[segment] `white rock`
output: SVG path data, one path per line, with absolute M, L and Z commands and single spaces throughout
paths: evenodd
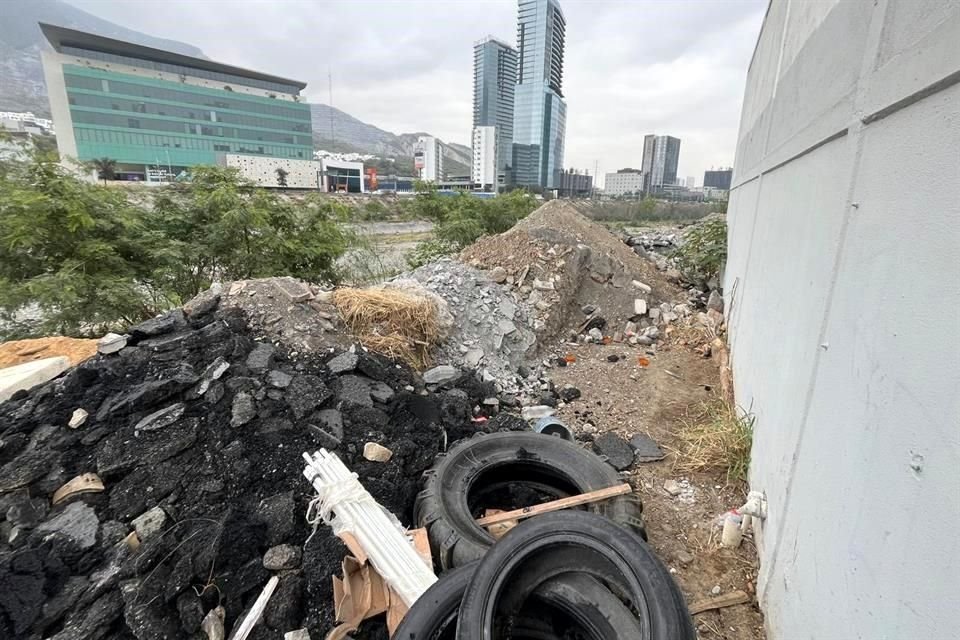
M 716 584 L 711 590 L 711 594 L 714 596 L 718 596 L 721 594 L 722 590 L 720 586 Z
M 632 285 L 633 287 L 648 294 L 652 292 L 652 288 L 648 285 L 636 280 L 632 280 Z
M 88 416 L 89 415 L 87 411 L 81 408 L 77 408 L 73 413 L 69 421 L 67 426 L 72 429 L 78 428 L 84 424 Z
M 162 530 L 167 518 L 167 513 L 159 506 L 149 510 L 133 520 L 132 523 L 140 540 L 143 541 Z
M 524 407 L 521 411 L 521 417 L 525 420 L 536 420 L 545 417 L 554 415 L 557 410 L 546 405 L 536 405 L 534 406 Z
M 640 315 L 645 315 L 647 312 L 647 301 L 641 298 L 637 298 L 634 302 L 634 314 L 639 316 Z
M 369 461 L 378 462 L 387 462 L 392 458 L 393 452 L 389 449 L 377 443 L 372 442 L 368 442 L 364 444 L 363 457 Z
M 295 630 L 291 631 L 284 634 L 284 640 L 311 640 L 311 637 L 307 628 L 303 628 Z
M 105 335 L 98 341 L 97 346 L 98 352 L 102 354 L 111 354 L 120 350 L 126 346 L 127 341 L 127 337 L 114 333 L 109 333 Z

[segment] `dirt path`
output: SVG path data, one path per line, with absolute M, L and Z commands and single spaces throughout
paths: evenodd
M 649 540 L 676 577 L 690 603 L 710 598 L 716 585 L 724 595 L 737 589 L 753 596 L 756 576 L 756 551 L 751 538 L 746 538 L 738 550 L 719 549 L 719 528 L 714 525 L 718 515 L 745 502 L 743 486 L 727 484 L 725 472 L 680 474 L 674 471 L 675 456 L 670 452 L 683 419 L 711 398 L 720 382 L 716 360 L 703 358 L 682 346 L 662 346 L 656 355 L 648 355 L 636 347 L 623 344 L 583 344 L 576 346 L 565 344 L 560 348 L 576 357 L 576 362 L 551 374 L 558 387 L 569 382 L 582 391 L 582 397 L 559 410 L 558 415 L 582 436 L 594 425 L 597 435 L 613 431 L 628 439 L 639 432 L 649 435 L 669 454 L 662 462 L 638 463 L 625 473 L 642 499 Z M 764 640 L 763 619 L 754 602 L 702 613 L 694 618 L 702 640 Z M 674 498 L 663 489 L 664 481 L 687 479 L 691 489 Z M 638 356 L 646 356 L 651 362 L 645 369 L 638 364 Z M 623 356 L 616 362 L 607 361 L 610 355 Z M 667 369 L 680 378 L 668 375 Z

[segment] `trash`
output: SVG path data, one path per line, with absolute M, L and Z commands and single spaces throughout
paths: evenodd
M 438 578 L 422 561 L 396 517 L 381 507 L 335 454 L 322 449 L 311 456 L 304 452 L 303 457 L 307 464 L 303 474 L 318 492 L 308 513 L 308 520 L 315 523 L 322 520 L 330 525 L 336 535 L 351 534 L 372 565 L 408 607 Z
M 85 473 L 74 478 L 65 484 L 53 494 L 51 505 L 56 505 L 64 501 L 69 497 L 85 493 L 100 492 L 104 491 L 104 486 L 99 476 L 94 473 Z
M 560 419 L 550 416 L 544 416 L 537 421 L 533 428 L 534 431 L 545 435 L 555 436 L 573 442 L 575 437 L 568 427 Z
M 721 546 L 729 548 L 735 548 L 739 546 L 742 540 L 743 532 L 744 517 L 736 510 L 732 510 L 724 514 L 721 538 Z
M 523 419 L 528 421 L 541 419 L 555 414 L 556 410 L 555 408 L 545 405 L 536 405 L 534 406 L 525 407 L 521 409 L 521 416 Z
M 647 368 L 650 364 L 650 360 L 644 356 L 640 356 L 639 358 L 638 356 L 638 365 L 643 368 Z
M 230 640 L 245 640 L 259 621 L 279 582 L 279 576 L 272 576 L 267 582 L 245 618 L 243 620 L 232 635 Z

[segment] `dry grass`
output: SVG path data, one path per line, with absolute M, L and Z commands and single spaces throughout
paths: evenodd
M 356 338 L 369 349 L 395 359 L 403 360 L 415 368 L 422 369 L 430 364 L 429 352 L 431 347 L 439 341 L 441 334 L 436 304 L 430 299 L 400 290 L 375 288 L 367 289 L 341 288 L 333 292 L 333 301 L 344 321 Z
M 679 444 L 673 451 L 676 455 L 676 468 L 683 472 L 711 470 L 726 470 L 727 482 L 745 482 L 749 467 L 754 421 L 754 416 L 726 403 L 718 396 L 704 404 L 699 412 L 684 420 L 678 436 Z

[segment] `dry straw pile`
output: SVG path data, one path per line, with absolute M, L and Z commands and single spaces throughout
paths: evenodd
M 367 348 L 392 358 L 402 360 L 419 370 L 430 365 L 430 350 L 442 337 L 442 330 L 437 303 L 430 297 L 398 289 L 372 288 L 367 289 L 341 288 L 333 292 L 333 301 L 344 321 L 356 338 Z

